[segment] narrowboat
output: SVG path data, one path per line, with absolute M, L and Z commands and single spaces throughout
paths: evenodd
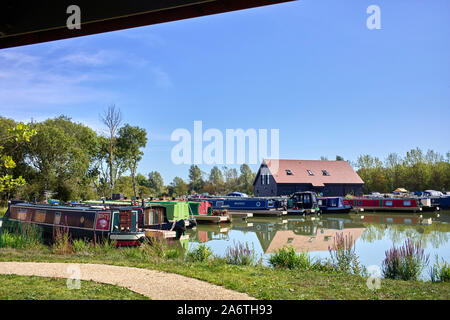
M 138 227 L 138 211 L 128 207 L 102 208 L 82 206 L 43 205 L 24 202 L 13 202 L 9 204 L 3 219 L 3 228 L 13 232 L 24 225 L 35 226 L 41 229 L 44 240 L 51 240 L 58 230 L 67 230 L 70 235 L 73 239 L 77 238 L 92 239 L 104 238 L 116 241 L 118 246 L 123 246 L 138 245 L 146 240 L 145 231 Z
M 317 199 L 319 208 L 321 213 L 332 213 L 330 214 L 338 213 L 342 213 L 346 214 L 350 212 L 353 206 L 349 205 L 344 205 L 344 203 L 342 197 L 318 197 Z
M 83 204 L 93 205 L 94 204 L 100 207 L 113 208 L 118 207 L 122 207 L 126 205 L 138 212 L 138 228 L 163 230 L 176 232 L 175 238 L 178 239 L 183 235 L 189 222 L 187 219 L 172 219 L 179 216 L 172 213 L 169 218 L 167 206 L 151 203 L 145 204 L 143 201 L 140 206 L 138 202 L 122 201 L 118 201 L 105 201 L 101 202 L 97 201 L 85 201 Z
M 297 192 L 291 195 L 290 200 L 290 204 L 291 208 L 287 210 L 288 215 L 291 214 L 314 214 L 319 212 L 319 208 L 317 198 L 314 192 L 307 191 L 305 192 Z
M 421 200 L 417 198 L 367 198 L 361 197 L 363 198 L 343 199 L 344 205 L 349 205 L 356 209 L 362 209 L 365 211 L 400 211 L 419 212 L 423 210 Z
M 211 203 L 212 209 L 226 209 L 230 211 L 237 210 L 245 210 L 249 211 L 260 210 L 272 210 L 276 209 L 275 205 L 275 201 L 272 199 L 261 198 L 239 197 L 222 197 L 218 198 L 208 198 L 202 199 Z

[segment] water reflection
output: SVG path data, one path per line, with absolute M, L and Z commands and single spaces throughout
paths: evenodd
M 194 246 L 199 243 L 206 243 L 219 255 L 224 255 L 226 247 L 236 242 L 251 242 L 256 252 L 266 257 L 286 245 L 292 245 L 297 252 L 309 251 L 314 256 L 325 257 L 328 253 L 328 247 L 333 244 L 333 237 L 339 232 L 351 236 L 355 242 L 357 253 L 361 258 L 361 263 L 367 265 L 376 264 L 380 265 L 386 251 L 394 245 L 400 245 L 408 238 L 417 241 L 421 241 L 426 250 L 432 257 L 437 254 L 450 262 L 450 212 L 413 214 L 405 213 L 390 213 L 369 213 L 341 215 L 329 215 L 298 217 L 293 216 L 273 218 L 252 217 L 245 220 L 234 220 L 231 224 L 217 225 L 198 225 L 196 229 L 190 231 L 190 247 Z

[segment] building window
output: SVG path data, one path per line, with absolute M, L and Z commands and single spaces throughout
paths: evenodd
M 329 176 L 330 174 L 326 171 L 328 170 L 322 170 L 324 176 Z
M 310 176 L 313 176 L 314 175 L 312 171 L 308 169 L 307 171 Z
M 266 184 L 269 185 L 269 174 L 267 174 L 266 177 Z

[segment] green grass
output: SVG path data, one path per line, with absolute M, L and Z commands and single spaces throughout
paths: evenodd
M 81 281 L 80 289 L 68 289 L 66 283 L 66 279 L 47 278 L 31 276 L 0 275 L 0 300 L 146 300 L 149 298 L 122 287 L 106 284 L 102 284 L 91 281 Z
M 216 258 L 208 259 L 203 262 L 185 262 L 182 256 L 174 259 L 158 258 L 148 254 L 145 248 L 124 248 L 92 254 L 84 253 L 78 253 L 64 255 L 52 253 L 50 248 L 33 250 L 0 248 L 0 261 L 70 262 L 85 263 L 97 263 L 153 269 L 175 273 L 202 280 L 237 291 L 246 293 L 258 299 L 376 299 L 450 299 L 450 283 L 438 283 L 381 279 L 381 289 L 372 291 L 366 285 L 367 278 L 355 275 L 314 270 L 282 269 L 260 266 L 244 266 L 227 264 L 225 259 Z

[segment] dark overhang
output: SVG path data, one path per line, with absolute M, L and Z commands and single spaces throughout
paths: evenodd
M 161 23 L 250 8 L 291 1 L 293 0 L 201 0 L 122 0 L 118 1 L 80 0 L 1 0 L 0 5 L 0 48 L 6 48 L 69 38 Z M 74 11 L 67 10 L 72 4 L 80 7 L 81 29 L 68 29 L 67 21 Z

